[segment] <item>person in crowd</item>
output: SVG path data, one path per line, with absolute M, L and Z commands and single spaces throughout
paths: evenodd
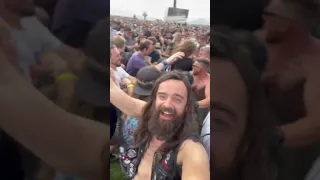
M 135 133 L 135 142 L 138 147 L 136 150 L 136 159 L 129 163 L 129 167 L 128 176 L 133 179 L 140 179 L 145 176 L 147 179 L 155 177 L 157 178 L 190 179 L 210 179 L 209 164 L 207 154 L 198 136 L 194 134 L 199 130 L 195 119 L 194 108 L 195 103 L 192 94 L 191 86 L 184 75 L 176 71 L 172 71 L 163 75 L 156 81 L 149 101 L 147 102 L 132 98 L 127 95 L 116 86 L 112 79 L 110 79 L 110 93 L 111 103 L 113 104 L 130 117 L 135 117 L 139 119 L 139 126 Z M 124 100 L 126 103 L 122 103 Z
M 192 71 L 193 61 L 193 56 L 196 52 L 196 44 L 191 40 L 186 40 L 174 51 L 177 52 L 184 52 L 185 56 L 184 57 L 181 61 L 177 61 L 171 65 L 170 69 L 173 70 L 190 71 Z
M 117 30 L 119 26 L 119 22 L 114 21 L 110 21 L 110 32 L 109 30 L 110 34 L 110 40 L 112 40 L 117 33 L 118 30 Z
M 148 66 L 148 64 L 145 59 L 145 56 L 147 56 L 154 50 L 154 46 L 152 42 L 153 41 L 147 40 L 145 41 L 140 43 L 139 47 L 139 51 L 137 52 L 132 55 L 128 62 L 126 71 L 132 76 L 135 77 L 138 71 L 143 67 Z M 178 59 L 185 57 L 185 54 L 182 52 L 177 52 L 164 61 L 161 62 L 154 66 L 155 67 L 159 70 L 162 71 L 166 66 L 171 65 Z
M 138 127 L 138 121 L 136 118 L 128 116 L 123 116 L 120 122 L 119 137 L 119 156 L 120 164 L 124 173 L 129 179 L 129 168 L 130 168 L 129 164 L 137 158 L 137 153 L 135 149 L 136 145 L 135 143 L 134 134 Z M 147 102 L 150 97 L 152 93 L 152 90 L 156 80 L 161 76 L 160 71 L 153 67 L 148 66 L 140 69 L 137 75 L 137 82 L 134 87 L 134 97 L 143 101 Z
M 319 100 L 318 95 L 319 88 L 318 84 L 319 64 L 318 60 L 320 44 L 319 46 L 319 40 L 311 35 L 311 31 L 317 21 L 319 10 L 313 7 L 318 7 L 319 3 L 315 1 L 281 1 L 271 1 L 265 11 L 264 18 L 266 22 L 266 27 L 262 29 L 269 56 L 266 66 L 266 71 L 263 77 L 265 83 L 270 105 L 278 117 L 277 123 L 283 134 L 283 142 L 279 165 L 279 180 L 294 180 L 303 179 L 320 153 L 320 147 L 319 145 L 320 137 L 318 128 L 320 124 L 318 112 Z
M 138 42 L 135 44 L 140 45 L 141 42 L 145 41 L 146 38 L 145 37 L 143 33 L 142 32 L 138 34 L 140 35 L 138 36 L 136 41 Z
M 208 113 L 210 105 L 210 77 L 208 73 L 207 74 L 209 67 L 210 69 L 210 64 L 209 60 L 205 59 L 196 59 L 193 65 L 192 75 L 194 80 L 192 86 L 193 91 L 195 94 L 197 101 L 196 105 L 198 109 L 198 118 L 201 122 L 204 120 Z
M 233 38 L 222 33 L 213 31 L 211 34 L 211 50 L 212 54 L 211 59 L 211 83 L 213 87 L 210 106 L 211 120 L 211 131 L 213 134 L 211 140 L 211 161 L 210 165 L 212 171 L 211 178 L 216 179 L 243 180 L 255 179 L 268 180 L 275 180 L 277 175 L 276 154 L 278 147 L 281 143 L 281 134 L 275 130 L 273 123 L 271 122 L 275 117 L 270 109 L 268 109 L 267 100 L 265 96 L 259 73 L 254 67 L 246 50 L 238 43 Z
M 116 46 L 120 53 L 121 57 L 121 67 L 124 69 L 126 69 L 127 62 L 130 58 L 132 54 L 131 52 L 125 52 L 126 46 L 126 40 L 121 36 L 115 36 L 112 40 L 115 46 Z
M 173 36 L 174 37 L 172 41 L 167 47 L 165 53 L 165 54 L 169 56 L 173 53 L 172 52 L 176 50 L 176 48 L 178 48 L 182 41 L 182 36 L 180 32 L 176 32 Z
M 153 42 L 149 40 L 144 40 L 146 41 L 140 42 L 139 47 L 139 51 L 133 54 L 129 60 L 126 68 L 127 68 L 126 70 L 130 75 L 135 77 L 140 68 L 147 66 L 147 61 L 146 63 L 145 57 L 149 55 L 154 49 L 154 47 Z
M 210 60 L 210 46 L 203 46 L 205 47 L 201 47 L 199 52 L 198 55 L 199 58 L 202 58 Z
M 143 27 L 143 31 L 142 31 L 145 38 L 147 38 L 151 36 L 152 36 L 150 29 L 149 31 L 149 26 L 146 25 Z
M 205 34 L 201 34 L 199 38 L 199 42 L 198 40 L 199 44 L 199 49 L 198 50 L 200 50 L 200 48 L 204 47 L 208 45 L 208 40 L 206 35 Z
M 117 49 L 118 50 L 113 49 L 110 51 L 117 54 L 115 59 L 110 59 L 110 67 L 113 69 L 116 80 L 117 85 L 120 86 L 120 84 L 127 86 L 128 84 L 132 84 L 135 83 L 135 78 L 129 75 L 122 67 L 121 59 L 122 57 L 119 59 L 118 58 L 118 54 L 122 55 L 121 54 L 121 51 L 123 51 L 125 46 L 125 40 L 124 38 L 120 36 L 115 36 L 117 37 L 114 37 L 113 41 L 112 41 L 115 46 Z
M 133 38 L 133 33 L 130 27 L 126 27 L 125 29 L 124 27 L 124 37 L 126 41 L 126 44 L 127 52 L 129 51 L 133 51 L 135 43 L 134 39 Z
M 157 49 L 155 49 L 147 56 L 149 56 L 151 60 L 150 59 L 151 64 L 157 63 L 160 59 L 161 58 L 160 54 Z M 158 42 L 158 41 L 155 37 L 151 36 L 151 37 L 146 38 L 152 42 L 152 46 L 156 47 L 156 45 Z

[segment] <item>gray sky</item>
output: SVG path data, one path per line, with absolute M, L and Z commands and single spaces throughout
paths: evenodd
M 131 14 L 135 14 L 141 16 L 144 11 L 146 11 L 149 17 L 152 17 L 162 19 L 164 18 L 166 9 L 173 6 L 173 0 L 110 0 L 110 4 L 111 14 L 115 12 L 111 12 L 113 11 L 121 11 L 122 13 L 121 15 L 128 13 L 128 16 L 131 16 Z M 177 8 L 188 9 L 189 9 L 189 19 L 205 18 L 208 19 L 210 18 L 210 0 L 177 0 Z

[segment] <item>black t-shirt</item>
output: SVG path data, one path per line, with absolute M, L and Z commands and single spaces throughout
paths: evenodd
M 155 50 L 150 54 L 149 55 L 151 58 L 151 63 L 154 63 L 159 61 L 160 59 L 160 55 L 158 51 L 156 50 Z
M 192 71 L 193 59 L 189 58 L 184 58 L 175 62 L 171 65 L 171 70 L 175 70 L 188 71 Z

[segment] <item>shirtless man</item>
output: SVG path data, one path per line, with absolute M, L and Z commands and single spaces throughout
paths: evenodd
M 266 8 L 265 19 L 265 39 L 269 53 L 269 58 L 266 71 L 265 82 L 267 86 L 267 92 L 271 102 L 271 107 L 273 108 L 280 120 L 278 123 L 283 135 L 283 152 L 281 155 L 278 180 L 302 180 L 312 164 L 320 154 L 320 148 L 319 144 L 320 138 L 320 113 L 319 109 L 320 101 L 319 93 L 320 89 L 319 78 L 320 60 L 319 62 L 320 50 L 320 42 L 310 35 L 314 20 L 318 17 L 317 13 L 308 8 L 319 6 L 315 4 L 307 6 L 292 2 L 272 1 L 270 5 Z
M 204 99 L 197 102 L 198 107 L 201 108 L 208 108 L 210 105 L 210 77 L 208 73 L 207 74 L 210 65 L 209 60 L 205 59 L 198 59 L 194 62 L 193 67 L 193 69 L 192 73 L 194 81 L 192 88 L 196 93 L 199 93 L 204 90 L 205 99 L 204 97 Z
M 210 178 L 208 157 L 205 150 L 198 137 L 192 134 L 197 131 L 191 127 L 196 127 L 194 123 L 193 107 L 191 87 L 184 75 L 174 71 L 165 74 L 156 81 L 154 87 L 151 100 L 147 102 L 132 98 L 125 94 L 110 78 L 110 93 L 111 103 L 129 116 L 136 117 L 141 121 L 136 132 L 135 141 L 139 148 L 131 153 L 130 162 L 128 163 L 129 169 L 127 173 L 130 179 L 139 180 L 162 179 L 182 179 L 186 180 L 191 179 L 209 180 Z

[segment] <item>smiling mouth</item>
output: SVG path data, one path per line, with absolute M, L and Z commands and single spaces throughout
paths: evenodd
M 163 110 L 160 114 L 161 119 L 166 120 L 172 120 L 173 116 L 174 117 L 172 112 L 164 111 Z

